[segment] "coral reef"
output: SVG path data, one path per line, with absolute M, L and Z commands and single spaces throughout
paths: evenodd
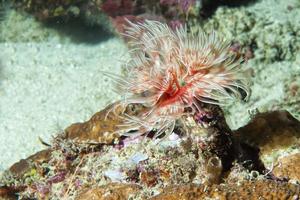
M 182 199 L 217 198 L 230 197 L 230 199 L 237 199 L 241 196 L 246 199 L 262 197 L 267 199 L 274 197 L 292 199 L 299 195 L 300 185 L 296 182 L 286 182 L 290 179 L 298 181 L 297 167 L 299 162 L 299 154 L 277 160 L 280 164 L 275 164 L 273 168 L 266 169 L 260 160 L 261 154 L 253 149 L 263 147 L 255 133 L 261 134 L 269 130 L 269 136 L 275 135 L 287 137 L 281 130 L 289 129 L 281 122 L 286 121 L 294 131 L 297 136 L 300 132 L 297 128 L 300 123 L 294 119 L 286 112 L 280 112 L 279 119 L 273 119 L 279 112 L 262 114 L 254 117 L 253 122 L 234 133 L 234 137 L 223 133 L 217 134 L 216 129 L 226 131 L 225 120 L 218 120 L 210 126 L 200 126 L 191 119 L 187 119 L 178 124 L 173 134 L 161 141 L 150 137 L 133 138 L 121 136 L 116 138 L 118 143 L 107 140 L 107 127 L 122 127 L 122 121 L 117 121 L 119 116 L 109 112 L 111 116 L 103 119 L 112 106 L 108 107 L 94 116 L 91 120 L 84 123 L 72 125 L 55 138 L 51 147 L 13 165 L 1 178 L 1 197 L 8 197 L 15 199 L 18 192 L 22 197 L 59 199 L 68 197 L 70 199 L 104 198 L 103 194 L 112 199 L 147 199 L 151 197 L 155 199 L 176 199 L 179 195 Z M 88 128 L 86 133 L 91 137 L 91 141 L 87 137 L 80 141 L 83 132 L 70 128 L 75 126 L 82 131 L 89 123 L 98 128 L 99 137 L 94 141 L 93 137 Z M 267 140 L 262 144 L 273 146 L 274 141 Z M 271 130 L 268 121 L 277 126 Z M 191 130 L 189 134 L 183 131 L 187 128 Z M 252 149 L 244 144 L 252 144 Z M 249 138 L 250 130 L 254 134 Z M 66 139 L 66 135 L 74 136 Z
M 161 109 L 166 105 L 175 105 L 174 96 L 187 82 L 176 81 L 176 74 L 162 75 L 169 78 L 170 82 L 159 98 L 152 99 L 154 89 L 161 88 L 160 78 L 154 81 L 159 87 L 148 89 L 145 85 L 152 77 L 134 84 L 141 77 L 133 76 L 133 80 L 127 80 L 126 96 L 130 90 L 132 96 L 109 106 L 97 113 L 88 121 L 72 125 L 56 136 L 47 149 L 15 164 L 4 172 L 0 180 L 0 197 L 8 199 L 26 198 L 49 199 L 73 199 L 82 200 L 95 198 L 100 199 L 251 199 L 298 199 L 300 193 L 299 176 L 300 122 L 287 111 L 268 111 L 277 109 L 276 103 L 270 103 L 268 97 L 262 99 L 273 107 L 262 108 L 256 113 L 250 113 L 251 120 L 248 124 L 234 131 L 230 129 L 225 120 L 224 114 L 218 105 L 220 97 L 196 100 L 191 107 L 189 100 L 182 101 L 182 112 L 174 117 L 172 126 L 159 122 L 161 115 L 156 114 L 148 121 L 151 114 L 156 111 L 153 107 Z M 252 71 L 264 70 L 265 74 L 258 75 L 265 76 L 272 73 L 271 67 L 294 72 L 299 72 L 295 67 L 298 61 L 298 26 L 291 26 L 291 19 L 273 24 L 274 16 L 266 19 L 249 8 L 236 8 L 220 7 L 211 19 L 204 23 L 205 29 L 215 28 L 233 42 L 232 47 L 226 46 L 225 54 L 230 53 L 237 57 L 229 61 L 234 62 L 243 57 L 249 65 L 261 64 Z M 164 36 L 155 33 L 154 47 L 144 44 L 149 38 L 143 38 L 145 29 L 150 35 L 147 22 L 139 25 L 139 31 L 132 30 L 135 45 L 144 58 L 135 63 L 139 67 L 149 64 L 152 70 L 156 64 L 164 70 L 162 58 L 171 57 L 162 50 L 170 45 Z M 116 1 L 108 0 L 100 7 L 115 20 L 119 19 L 115 26 L 125 23 L 124 16 L 130 16 L 134 20 L 144 22 L 144 17 L 139 18 L 131 14 L 136 13 L 139 5 L 125 0 Z M 176 19 L 181 18 L 184 12 L 191 12 L 193 1 L 160 1 L 163 10 L 162 22 L 171 8 L 181 9 Z M 293 78 L 291 84 L 283 85 L 287 92 L 285 99 L 289 104 L 292 97 L 296 103 L 299 96 L 298 81 L 297 76 L 286 76 L 277 80 Z M 243 96 L 243 86 L 234 83 L 228 87 L 228 79 L 221 85 L 219 81 L 212 84 L 223 94 L 227 95 L 228 89 Z M 173 62 L 171 66 L 179 66 L 177 73 L 184 67 L 184 56 Z M 171 115 L 179 107 L 177 103 L 172 109 L 166 109 L 159 114 Z M 206 75 L 215 70 L 209 63 L 201 73 Z M 223 53 L 212 47 L 209 52 L 214 54 L 213 59 Z M 297 4 L 287 8 L 293 14 L 298 13 Z M 250 102 L 254 106 L 258 98 L 256 92 Z M 172 56 L 178 52 L 185 48 L 175 46 Z M 118 79 L 116 83 L 123 84 L 124 79 Z M 191 27 L 192 34 L 200 32 Z M 150 70 L 147 74 L 162 72 Z M 215 37 L 209 35 L 208 39 L 214 41 Z M 270 88 L 261 88 L 260 93 Z M 196 63 L 197 68 L 204 63 Z M 257 31 L 265 28 L 264 33 Z M 111 11 L 118 9 L 118 14 Z M 222 67 L 225 57 L 220 62 Z M 187 54 L 195 55 L 188 50 Z M 254 87 L 259 87 L 257 81 Z M 242 114 L 235 111 L 237 116 Z M 148 59 L 157 61 L 152 63 Z M 133 51 L 133 56 L 138 53 Z M 165 27 L 159 27 L 159 31 Z M 217 72 L 212 75 L 218 76 Z M 222 72 L 227 70 L 222 68 Z

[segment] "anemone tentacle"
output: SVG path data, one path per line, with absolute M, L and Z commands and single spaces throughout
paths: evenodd
M 196 112 L 201 108 L 197 106 L 199 101 L 210 104 L 223 105 L 232 99 L 241 98 L 240 90 L 243 90 L 248 97 L 249 93 L 248 80 L 241 66 L 242 60 L 230 52 L 230 43 L 220 38 L 215 31 L 208 34 L 201 30 L 196 34 L 189 34 L 186 27 L 181 27 L 173 31 L 165 24 L 155 21 L 144 21 L 146 22 L 136 24 L 129 22 L 130 26 L 125 34 L 131 41 L 132 50 L 130 51 L 131 59 L 126 66 L 129 73 L 129 77 L 115 77 L 118 87 L 122 89 L 126 96 L 123 104 L 139 103 L 149 108 L 148 111 L 138 116 L 128 116 L 128 124 L 138 128 L 135 134 L 143 134 L 154 129 L 157 131 L 156 135 L 171 133 L 175 125 L 175 121 L 181 117 L 191 114 L 189 110 Z

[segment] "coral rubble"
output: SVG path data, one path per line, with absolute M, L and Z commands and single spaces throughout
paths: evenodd
M 149 136 L 145 137 L 133 138 L 121 136 L 116 137 L 118 142 L 112 142 L 103 132 L 107 130 L 107 126 L 100 126 L 104 121 L 103 117 L 94 117 L 88 122 L 74 125 L 82 130 L 92 121 L 93 126 L 99 127 L 98 137 L 96 141 L 92 138 L 88 141 L 88 136 L 82 140 L 76 140 L 63 134 L 57 136 L 51 147 L 17 163 L 4 173 L 1 179 L 1 197 L 15 199 L 17 193 L 23 198 L 42 198 L 58 199 L 65 198 L 83 200 L 91 198 L 130 199 L 175 199 L 179 197 L 183 199 L 216 198 L 230 197 L 230 199 L 249 198 L 255 199 L 262 198 L 268 199 L 277 197 L 291 199 L 296 198 L 299 193 L 300 187 L 297 182 L 287 182 L 288 178 L 297 180 L 297 172 L 298 154 L 278 160 L 282 164 L 274 166 L 274 171 L 269 171 L 263 166 L 249 166 L 245 164 L 254 153 L 259 161 L 259 152 L 248 150 L 241 144 L 249 142 L 254 148 L 259 148 L 258 144 L 250 143 L 246 136 L 234 137 L 225 134 L 220 138 L 203 126 L 193 126 L 189 120 L 178 123 L 174 133 L 158 143 L 159 139 L 154 139 Z M 256 125 L 249 123 L 253 132 L 270 129 L 268 123 L 260 123 Z M 274 120 L 271 113 L 257 116 L 253 121 L 263 121 Z M 121 125 L 122 121 L 117 122 L 113 113 L 106 120 L 107 124 Z M 112 106 L 110 106 L 94 116 L 105 116 Z M 241 135 L 249 133 L 247 126 L 237 131 Z M 284 119 L 293 123 L 292 127 L 297 127 L 300 123 L 292 119 Z M 195 135 L 185 134 L 188 127 Z M 69 132 L 77 129 L 71 129 L 72 125 L 64 131 Z M 230 152 L 225 148 L 222 142 L 231 148 Z M 278 122 L 276 127 L 272 131 L 281 129 Z M 73 136 L 82 134 L 81 132 L 75 131 Z M 262 164 L 254 162 L 250 165 L 257 165 Z M 294 162 L 296 167 L 291 167 Z M 215 125 L 210 128 L 216 129 Z M 225 128 L 219 127 L 220 131 Z M 287 112 L 282 114 L 288 116 Z

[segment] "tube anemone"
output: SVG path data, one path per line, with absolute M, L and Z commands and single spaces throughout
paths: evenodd
M 146 112 L 138 116 L 127 116 L 127 124 L 138 129 L 134 134 L 141 135 L 155 129 L 157 137 L 163 133 L 167 135 L 172 133 L 176 120 L 183 116 L 194 114 L 202 110 L 199 106 L 199 102 L 220 105 L 226 104 L 230 100 L 238 98 L 242 98 L 240 91 L 243 90 L 248 97 L 249 93 L 247 78 L 241 67 L 242 60 L 237 58 L 229 49 L 230 43 L 223 40 L 214 32 L 207 34 L 201 30 L 196 34 L 189 34 L 185 27 L 178 28 L 176 31 L 172 31 L 167 25 L 156 21 L 146 21 L 142 23 L 135 24 L 131 23 L 125 34 L 130 40 L 131 52 L 131 59 L 126 65 L 129 75 L 126 77 L 114 77 L 118 87 L 124 94 L 124 98 L 122 102 L 125 106 L 129 104 L 142 104 L 148 108 Z

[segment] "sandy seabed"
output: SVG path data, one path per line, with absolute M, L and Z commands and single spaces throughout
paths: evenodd
M 50 42 L 42 43 L 0 43 L 0 50 L 0 134 L 0 171 L 5 169 L 15 162 L 32 154 L 45 147 L 39 142 L 39 137 L 47 142 L 51 141 L 51 137 L 73 123 L 87 120 L 94 113 L 100 110 L 107 104 L 118 98 L 118 95 L 112 92 L 112 84 L 110 79 L 102 75 L 101 71 L 107 71 L 115 73 L 120 73 L 121 60 L 126 48 L 119 39 L 112 38 L 108 40 L 95 45 L 79 44 L 62 44 Z

